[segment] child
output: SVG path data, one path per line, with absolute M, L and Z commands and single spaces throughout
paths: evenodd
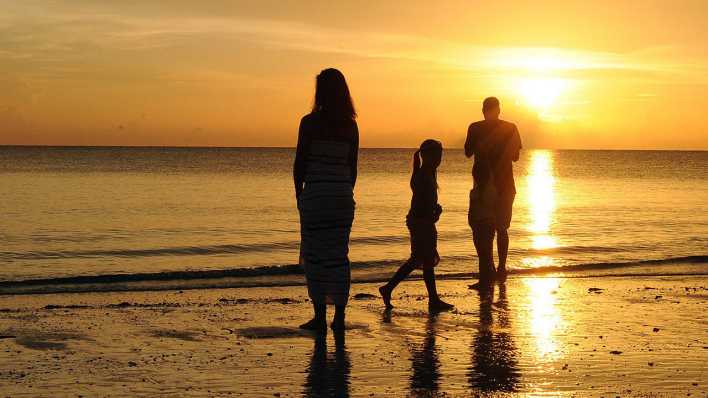
M 442 311 L 454 308 L 451 304 L 443 302 L 437 294 L 435 281 L 434 268 L 439 262 L 439 256 L 437 252 L 437 231 L 435 225 L 442 212 L 442 208 L 437 202 L 437 191 L 436 170 L 441 161 L 443 148 L 441 143 L 435 140 L 429 139 L 424 141 L 414 155 L 413 171 L 410 183 L 412 194 L 411 208 L 405 220 L 410 233 L 411 245 L 411 255 L 408 261 L 402 265 L 387 284 L 378 289 L 387 308 L 392 308 L 391 301 L 391 295 L 396 286 L 403 280 L 415 269 L 423 268 L 423 274 L 429 298 L 429 311 Z

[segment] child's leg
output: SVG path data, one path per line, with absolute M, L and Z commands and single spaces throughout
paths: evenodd
M 438 311 L 445 310 L 455 308 L 450 304 L 446 303 L 440 299 L 436 289 L 436 283 L 435 278 L 434 267 L 430 266 L 426 266 L 423 270 L 423 274 L 426 287 L 429 297 L 429 309 Z
M 391 308 L 392 306 L 390 302 L 391 298 L 391 294 L 395 287 L 409 275 L 415 268 L 412 259 L 410 259 L 401 266 L 387 284 L 379 288 L 379 291 L 384 301 L 386 307 Z
M 436 288 L 436 283 L 435 279 L 434 268 L 430 267 L 424 267 L 423 271 L 423 275 L 425 284 L 428 294 L 430 303 L 439 302 L 439 297 Z
M 300 328 L 310 330 L 326 330 L 326 304 L 323 302 L 321 303 L 313 301 L 314 318 L 304 324 L 300 325 Z

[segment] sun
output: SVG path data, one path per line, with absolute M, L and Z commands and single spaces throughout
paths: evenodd
M 568 83 L 566 80 L 558 78 L 521 78 L 517 83 L 515 89 L 516 93 L 524 105 L 536 111 L 541 115 L 547 115 L 552 111 L 558 100 L 567 89 Z

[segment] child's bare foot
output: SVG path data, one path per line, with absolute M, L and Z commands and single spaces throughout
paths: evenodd
M 392 304 L 391 303 L 391 291 L 385 286 L 379 287 L 379 291 L 385 304 L 386 308 L 393 308 Z
M 326 331 L 327 325 L 326 326 L 326 321 L 327 320 L 323 319 L 314 318 L 309 321 L 299 326 L 300 329 L 310 330 L 322 332 Z
M 430 301 L 429 304 L 429 311 L 433 312 L 437 312 L 446 311 L 454 309 L 454 305 L 445 302 L 439 299 L 438 300 Z

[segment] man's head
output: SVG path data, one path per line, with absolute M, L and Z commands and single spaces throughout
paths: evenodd
M 484 99 L 483 104 L 482 110 L 484 115 L 485 120 L 498 120 L 500 113 L 500 105 L 499 100 L 495 97 L 488 97 Z

